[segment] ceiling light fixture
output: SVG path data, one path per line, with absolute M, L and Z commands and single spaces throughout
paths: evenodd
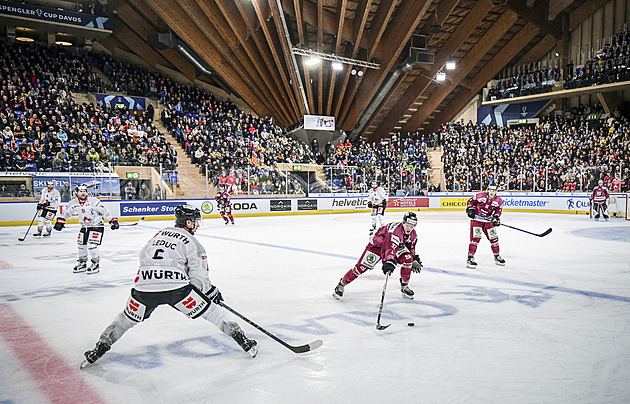
M 313 66 L 320 63 L 321 61 L 322 60 L 317 57 L 315 57 L 311 56 L 311 57 L 304 60 L 304 64 L 307 66 Z
M 17 37 L 15 38 L 17 41 L 26 42 L 34 42 L 34 39 L 26 37 Z
M 456 66 L 456 62 L 454 61 L 447 61 L 445 66 L 447 70 L 455 70 Z
M 442 82 L 446 80 L 446 73 L 442 72 L 438 72 L 436 76 L 436 80 Z
M 317 58 L 321 60 L 326 60 L 359 67 L 367 68 L 380 69 L 380 64 L 365 61 L 354 59 L 347 58 L 339 56 L 332 54 L 328 54 L 307 49 L 296 47 L 292 47 L 292 53 L 313 58 Z
M 340 62 L 334 61 L 336 62 L 332 62 L 332 66 L 333 70 L 334 70 L 338 71 L 343 70 L 343 64 Z

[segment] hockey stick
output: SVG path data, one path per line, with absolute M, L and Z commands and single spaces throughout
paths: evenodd
M 386 276 L 385 282 L 383 286 L 382 293 L 379 310 L 377 318 L 376 330 L 383 330 L 390 326 L 392 324 L 385 325 L 381 325 L 380 322 L 384 301 L 387 285 L 389 277 L 388 273 Z
M 26 238 L 34 221 L 38 214 L 40 210 L 36 210 L 36 212 L 26 232 L 22 238 L 18 238 L 18 241 L 23 242 Z
M 515 227 L 505 224 L 501 223 L 501 225 L 506 227 L 510 228 L 529 234 L 539 237 L 543 237 L 547 235 L 552 232 L 552 228 L 547 229 L 547 230 L 542 233 L 539 234 L 531 232 Z
M 528 231 L 515 227 L 502 223 L 501 222 L 500 226 L 504 226 L 513 229 L 529 234 L 539 237 L 543 237 L 547 235 L 552 232 L 552 228 L 547 229 L 547 230 L 542 233 L 539 234 Z M 476 216 L 475 219 L 476 220 L 487 222 L 491 221 L 487 219 L 482 217 Z
M 119 227 L 126 227 L 138 225 L 140 223 L 146 218 L 142 217 L 139 221 L 131 223 L 119 223 Z M 100 224 L 102 225 L 90 226 L 84 226 L 87 227 L 106 227 L 110 225 L 108 224 Z
M 230 307 L 225 304 L 223 301 L 218 304 L 223 307 L 229 311 L 242 319 L 265 334 L 281 344 L 295 353 L 302 353 L 310 351 L 322 346 L 323 342 L 322 340 L 316 340 L 308 344 L 296 346 L 292 346 L 288 344 L 282 340 L 247 318 Z

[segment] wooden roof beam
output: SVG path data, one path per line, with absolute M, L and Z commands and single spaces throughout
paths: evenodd
M 354 113 L 349 114 L 348 122 L 344 122 L 346 129 L 352 129 L 355 125 L 360 117 L 357 111 L 364 111 L 367 106 L 374 96 L 387 76 L 396 66 L 399 61 L 402 52 L 408 44 L 410 38 L 422 19 L 431 3 L 429 0 L 416 0 L 401 2 L 395 14 L 389 24 L 398 28 L 396 29 L 387 30 L 382 39 L 378 47 L 374 56 L 383 61 L 379 69 L 368 69 L 364 75 L 359 92 L 359 96 L 355 97 L 356 101 L 352 100 L 345 100 L 351 102 Z
M 242 64 L 245 74 L 250 76 L 264 97 L 278 114 L 277 117 L 286 121 L 290 121 L 289 116 L 290 115 L 285 104 L 278 94 L 278 89 L 273 86 L 273 82 L 267 73 L 268 71 L 253 52 L 249 51 L 240 43 L 239 38 L 244 38 L 245 36 L 239 37 L 232 27 L 223 15 L 221 10 L 216 3 L 204 1 L 200 2 L 192 1 L 193 4 L 198 4 L 200 8 L 211 24 L 213 28 L 216 28 L 216 42 L 224 42 L 220 45 L 228 52 L 225 56 L 227 60 L 237 65 Z
M 437 26 L 441 27 L 460 1 L 461 0 L 443 0 L 438 3 L 438 5 L 425 24 L 421 30 L 421 34 L 426 36 L 430 36 L 433 34 L 431 30 L 433 26 Z
M 366 37 L 365 28 L 369 14 L 369 10 L 372 0 L 360 0 L 355 15 L 354 23 L 352 24 L 353 30 L 356 34 L 356 38 L 354 39 L 350 58 L 355 58 L 359 50 L 359 45 L 364 37 Z M 351 75 L 351 69 L 346 69 L 344 76 L 343 82 L 339 96 L 336 102 L 335 114 L 337 122 L 341 125 L 343 125 L 343 120 L 348 110 L 348 106 L 345 102 L 347 95 L 346 93 L 347 85 Z M 344 107 L 343 111 L 340 107 Z M 357 76 L 354 78 L 358 80 Z
M 300 116 L 296 122 L 301 121 L 301 116 L 310 112 L 310 107 L 308 102 L 303 95 L 303 89 L 298 88 L 302 77 L 298 77 L 299 73 L 295 68 L 292 57 L 292 50 L 284 35 L 284 30 L 280 14 L 281 10 L 278 8 L 278 4 L 273 0 L 268 3 L 274 23 L 269 25 L 276 28 L 273 33 L 266 23 L 266 17 L 265 8 L 257 1 L 252 2 L 255 11 L 262 29 L 268 42 L 279 72 L 284 76 L 283 80 L 291 81 L 293 84 L 292 89 L 296 99 Z
M 221 64 L 222 56 L 220 52 L 213 46 L 209 44 L 207 38 L 181 7 L 168 0 L 147 0 L 147 3 L 154 9 L 185 43 L 192 44 L 205 44 L 206 46 L 197 48 L 196 52 L 240 95 L 252 108 L 258 115 L 268 115 L 270 112 L 263 101 L 259 99 L 257 94 L 248 87 L 230 64 Z
M 113 18 L 112 21 L 112 27 L 115 37 L 123 43 L 137 55 L 147 62 L 151 67 L 155 68 L 158 63 L 166 66 L 173 66 L 154 49 L 146 43 L 146 39 L 144 39 L 139 36 L 127 26 L 124 22 L 117 18 Z
M 241 44 L 251 55 L 252 61 L 257 59 L 261 61 L 261 70 L 266 72 L 265 76 L 270 78 L 269 83 L 273 82 L 280 93 L 282 99 L 282 103 L 287 107 L 290 121 L 294 121 L 299 115 L 298 108 L 288 81 L 282 80 L 281 76 L 273 70 L 274 65 L 268 46 L 261 33 L 256 31 L 256 20 L 253 16 L 254 12 L 250 5 L 250 9 L 246 9 L 238 2 L 231 0 L 215 0 L 215 2 L 222 11 L 231 27 L 237 34 Z
M 549 12 L 549 0 L 538 0 L 533 7 L 528 7 L 525 0 L 508 0 L 506 7 L 518 14 L 521 19 L 522 18 L 537 25 L 542 31 L 552 35 L 558 39 L 562 38 L 562 32 L 561 27 L 550 19 Z
M 452 83 L 438 87 L 409 120 L 402 127 L 402 132 L 415 132 L 451 91 L 453 91 L 456 87 L 503 36 L 518 20 L 517 14 L 508 9 L 489 29 L 458 64 L 457 68 L 452 75 Z
M 432 82 L 432 78 L 441 69 L 443 65 L 459 48 L 493 7 L 491 0 L 480 0 L 468 13 L 462 22 L 450 36 L 443 46 L 439 50 L 435 58 L 435 63 L 429 67 L 429 71 L 425 75 L 424 70 L 420 70 L 421 73 L 407 89 L 392 108 L 385 119 L 381 122 L 376 131 L 383 136 L 390 133 L 407 112 L 409 108 L 424 92 Z
M 337 15 L 331 11 L 323 10 L 323 24 L 322 28 L 325 33 L 334 35 L 338 35 L 338 28 L 339 28 Z M 302 17 L 304 22 L 314 27 L 317 27 L 317 6 L 309 1 L 302 1 Z M 341 33 L 342 40 L 353 42 L 356 40 L 357 34 L 354 30 L 352 24 L 344 24 Z M 286 12 L 291 9 L 290 5 L 293 0 L 281 0 L 283 11 Z M 369 41 L 367 37 L 363 37 L 358 45 L 366 49 L 369 49 Z
M 588 0 L 575 10 L 571 14 L 569 18 L 569 31 L 573 31 L 576 27 L 602 7 L 610 1 L 608 0 Z
M 251 2 L 247 2 L 228 0 L 214 0 L 222 3 L 226 7 L 233 7 L 237 9 L 246 28 L 250 39 L 253 41 L 256 47 L 260 52 L 262 59 L 269 69 L 273 77 L 284 87 L 286 96 L 285 102 L 288 103 L 293 111 L 293 121 L 297 120 L 301 116 L 299 104 L 302 103 L 296 99 L 293 89 L 286 73 L 281 67 L 283 65 L 277 65 L 270 45 L 267 40 L 266 35 L 261 28 L 256 12 Z
M 189 16 L 192 20 L 205 35 L 208 43 L 215 47 L 221 54 L 221 64 L 227 63 L 231 64 L 240 77 L 250 88 L 266 106 L 280 120 L 287 120 L 287 116 L 282 113 L 282 108 L 274 101 L 270 91 L 264 91 L 265 85 L 253 64 L 246 56 L 239 59 L 235 54 L 240 53 L 242 57 L 244 51 L 241 49 L 236 49 L 237 42 L 232 35 L 228 35 L 229 42 L 223 38 L 221 31 L 229 31 L 231 30 L 225 22 L 221 23 L 218 19 L 212 21 L 208 18 L 219 11 L 217 9 L 203 8 L 201 6 L 202 2 L 198 2 L 194 0 L 175 0 L 179 5 Z M 200 46 L 197 44 L 189 44 L 196 51 Z
M 342 33 L 344 28 L 345 22 L 345 16 L 347 5 L 347 0 L 339 0 L 337 4 L 337 13 L 336 13 L 338 21 L 338 29 L 335 40 L 335 53 L 339 55 L 341 51 Z M 337 71 L 331 68 L 330 79 L 329 83 L 330 83 L 327 102 L 326 111 L 326 115 L 331 115 L 332 111 L 332 107 L 334 96 L 335 87 L 335 83 L 337 75 Z
M 470 94 L 462 94 L 455 98 L 436 115 L 426 129 L 424 133 L 431 133 L 438 130 L 441 124 L 450 120 L 466 106 L 473 97 L 477 96 L 478 92 L 502 69 L 526 46 L 535 38 L 539 31 L 538 27 L 531 23 L 529 23 L 519 31 L 494 57 L 475 77 L 473 92 Z

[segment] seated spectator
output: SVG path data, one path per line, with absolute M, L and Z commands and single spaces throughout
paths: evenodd
M 150 199 L 151 195 L 151 193 L 149 189 L 147 188 L 146 183 L 143 182 L 138 193 L 138 199 L 146 200 Z
M 125 199 L 130 200 L 132 200 L 136 198 L 136 189 L 133 185 L 131 181 L 129 181 L 124 189 L 124 191 Z
M 27 161 L 23 159 L 21 155 L 16 153 L 15 157 L 15 161 L 13 166 L 15 169 L 15 171 L 28 171 Z
M 53 168 L 51 163 L 46 155 L 47 154 L 42 153 L 36 163 L 37 171 L 40 172 L 48 172 L 52 171 L 52 167 Z
M 29 197 L 31 196 L 31 192 L 26 188 L 25 184 L 21 184 L 18 190 L 16 191 L 15 196 L 18 197 Z

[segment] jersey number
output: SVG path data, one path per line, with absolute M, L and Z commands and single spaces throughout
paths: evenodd
M 164 250 L 162 249 L 156 249 L 154 254 L 152 258 L 157 260 L 158 259 L 163 259 L 163 258 L 160 254 L 164 252 Z

